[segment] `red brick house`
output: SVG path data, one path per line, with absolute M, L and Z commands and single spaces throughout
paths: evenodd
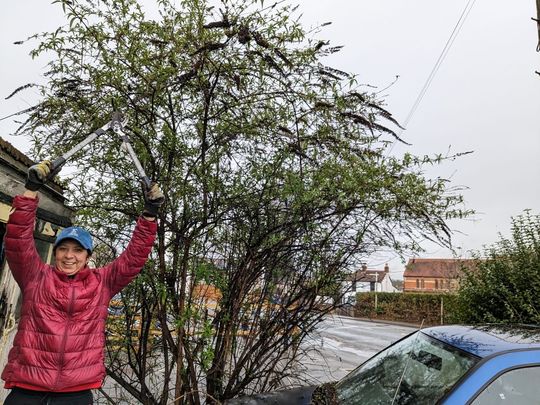
M 458 288 L 459 282 L 459 277 L 464 268 L 468 268 L 475 267 L 475 260 L 469 259 L 419 258 L 414 258 L 409 260 L 405 268 L 403 290 L 405 292 L 448 292 L 454 291 Z

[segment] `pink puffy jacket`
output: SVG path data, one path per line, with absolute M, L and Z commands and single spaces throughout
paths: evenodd
M 128 247 L 118 258 L 104 267 L 96 269 L 86 267 L 70 278 L 53 267 L 42 262 L 36 250 L 33 235 L 38 199 L 16 196 L 13 202 L 14 211 L 10 214 L 5 237 L 5 253 L 11 270 L 23 293 L 21 316 L 14 342 L 2 375 L 6 388 L 17 387 L 41 391 L 64 392 L 76 391 L 101 387 L 105 375 L 104 358 L 105 336 L 105 325 L 110 299 L 131 281 L 141 270 L 152 248 L 157 228 L 156 222 L 139 219 Z

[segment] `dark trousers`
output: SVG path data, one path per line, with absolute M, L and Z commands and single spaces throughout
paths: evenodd
M 4 405 L 89 405 L 93 404 L 93 396 L 91 390 L 87 390 L 75 392 L 58 393 L 50 392 L 43 392 L 24 389 L 15 387 L 11 391 L 5 400 Z

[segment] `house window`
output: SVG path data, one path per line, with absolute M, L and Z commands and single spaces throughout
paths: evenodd
M 39 239 L 35 239 L 35 241 L 36 249 L 39 255 L 43 262 L 48 263 L 50 260 L 50 256 L 49 256 L 51 245 L 50 243 Z
M 435 289 L 439 289 L 439 280 L 436 279 L 435 282 Z
M 54 257 L 52 257 L 52 248 L 54 239 L 46 237 L 39 234 L 34 234 L 34 240 L 36 249 L 42 261 L 50 264 L 54 264 Z
M 420 280 L 418 279 L 416 279 L 416 288 L 419 289 L 420 287 Z
M 422 279 L 421 282 L 421 288 L 424 289 L 425 287 L 425 280 Z
M 371 292 L 375 291 L 375 282 L 370 282 L 370 291 L 373 291 Z

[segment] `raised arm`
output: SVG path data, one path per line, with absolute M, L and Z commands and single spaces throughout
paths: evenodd
M 149 190 L 145 190 L 145 207 L 142 215 L 138 220 L 133 234 L 126 250 L 116 259 L 104 268 L 105 276 L 108 281 L 110 288 L 112 297 L 128 284 L 139 274 L 147 260 L 153 246 L 157 230 L 157 223 L 156 218 L 158 214 L 159 210 L 165 199 L 163 194 L 157 185 L 153 184 Z
M 21 195 L 15 196 L 12 205 L 12 210 L 8 220 L 4 242 L 6 258 L 12 273 L 15 279 L 23 291 L 28 283 L 37 273 L 43 264 L 36 249 L 33 235 L 34 233 L 36 213 L 39 200 L 37 194 L 37 192 L 45 182 L 50 170 L 50 163 L 47 161 L 43 161 L 29 168 L 25 186 L 27 190 Z

